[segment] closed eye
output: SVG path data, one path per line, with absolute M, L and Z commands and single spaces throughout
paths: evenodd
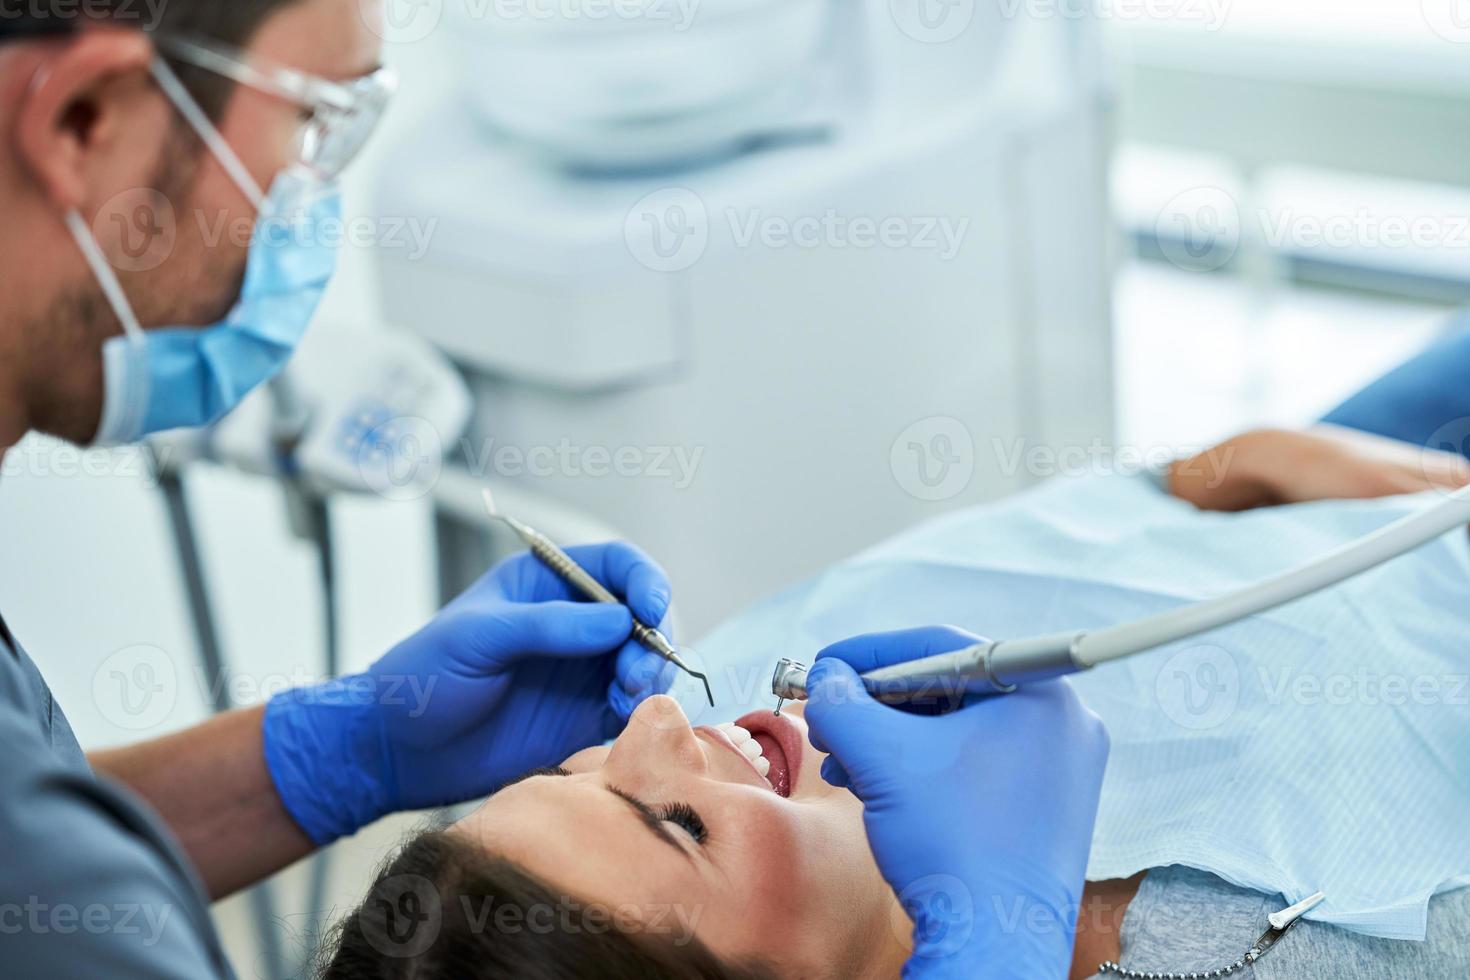
M 608 791 L 619 797 L 636 813 L 645 827 L 662 841 L 677 850 L 689 860 L 693 861 L 693 855 L 668 828 L 669 822 L 683 827 L 696 844 L 702 844 L 708 836 L 702 820 L 687 804 L 668 804 L 652 807 L 631 794 L 616 787 L 608 786 Z
M 661 804 L 651 806 L 632 794 L 613 786 L 608 786 L 607 790 L 627 804 L 633 810 L 645 827 L 663 842 L 679 851 L 686 859 L 693 860 L 693 855 L 668 828 L 668 823 L 680 827 L 696 845 L 703 845 L 708 839 L 708 830 L 702 818 L 689 804 L 680 802 Z M 522 781 L 540 776 L 571 776 L 571 772 L 560 765 L 532 769 L 502 785 L 501 790 Z
M 674 824 L 684 829 L 697 844 L 703 845 L 708 838 L 708 831 L 702 819 L 696 811 L 687 803 L 667 803 L 653 807 L 654 812 L 665 822 Z

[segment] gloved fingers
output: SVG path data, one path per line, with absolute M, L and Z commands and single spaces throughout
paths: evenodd
M 671 602 L 671 586 L 663 569 L 640 549 L 626 542 L 616 541 L 611 543 L 578 546 L 566 549 L 568 554 L 626 604 L 642 622 L 652 625 L 662 624 Z
M 856 761 L 884 751 L 884 746 L 893 744 L 895 726 L 903 727 L 910 723 L 910 716 L 891 709 L 875 700 L 868 694 L 855 670 L 839 657 L 833 656 L 815 661 L 808 675 L 805 715 L 812 745 L 851 766 Z
M 610 689 L 609 694 L 609 704 L 602 713 L 602 740 L 605 742 L 616 738 L 626 728 L 626 719 L 621 714 L 621 709 L 613 705 L 613 696 Z M 616 682 L 611 686 L 616 687 Z
M 614 737 L 623 727 L 637 705 L 638 699 L 623 688 L 616 679 L 609 683 L 607 694 L 607 701 L 612 713 L 610 721 L 612 725 L 612 732 L 605 731 L 605 737 Z
M 1010 731 L 1021 729 L 1044 732 L 1055 744 L 1069 746 L 1069 752 L 1080 753 L 1101 763 L 1105 762 L 1110 749 L 1110 739 L 1100 717 L 1084 704 L 1067 677 L 1026 684 L 1014 694 L 1006 695 L 998 707 L 1010 709 L 1010 714 L 999 722 Z
M 671 589 L 666 574 L 654 561 L 634 546 L 623 542 L 575 546 L 565 549 L 567 554 L 630 608 L 644 622 L 657 625 L 663 621 L 670 603 Z M 456 604 L 474 602 L 485 597 L 521 602 L 540 602 L 556 600 L 586 601 L 587 597 L 575 589 L 541 560 L 528 552 L 522 552 L 499 563 L 455 600 Z
M 627 690 L 616 677 L 609 683 L 607 699 L 614 716 L 614 730 L 606 737 L 612 737 L 621 731 L 635 710 L 646 700 L 656 694 L 666 693 L 672 678 L 662 679 L 636 693 Z
M 666 693 L 673 681 L 673 665 L 635 641 L 628 641 L 618 653 L 615 665 L 615 674 L 617 682 L 626 693 L 636 696 L 646 693 Z
M 828 646 L 818 653 L 816 663 L 825 658 L 837 658 L 852 666 L 858 673 L 956 650 L 982 642 L 982 638 L 954 626 L 927 626 L 896 631 L 865 634 L 848 638 Z
M 501 605 L 486 614 L 480 624 L 480 653 L 496 664 L 510 664 L 529 656 L 585 657 L 608 653 L 617 648 L 628 638 L 632 628 L 632 620 L 626 608 L 617 605 L 560 601 Z
M 849 778 L 845 769 L 835 756 L 830 756 L 821 764 L 820 773 L 824 781 L 837 788 L 847 788 L 849 784 Z

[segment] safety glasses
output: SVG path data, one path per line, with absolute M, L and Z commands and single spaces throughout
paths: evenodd
M 197 38 L 157 35 L 153 38 L 159 50 L 172 58 L 290 102 L 311 113 L 298 135 L 298 161 L 324 181 L 334 180 L 358 154 L 376 127 L 397 85 L 396 75 L 387 67 L 348 82 L 331 81 L 261 59 L 220 43 Z

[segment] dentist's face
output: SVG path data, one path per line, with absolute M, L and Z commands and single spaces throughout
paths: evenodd
M 55 98 L 19 98 L 8 108 L 28 133 L 25 186 L 38 245 L 22 253 L 32 265 L 17 273 L 33 286 L 35 296 L 14 313 L 35 386 L 28 425 L 82 443 L 94 435 L 103 406 L 102 345 L 123 329 L 60 215 L 75 208 L 92 229 L 142 327 L 205 326 L 221 320 L 240 296 L 256 209 L 154 81 L 147 69 L 154 52 L 147 39 L 129 29 L 98 29 L 69 44 L 23 45 L 0 51 L 0 78 L 50 78 Z M 381 41 L 373 28 L 381 0 L 294 0 L 266 17 L 246 47 L 247 57 L 343 82 L 369 73 L 379 65 Z M 295 102 L 235 84 L 214 124 L 259 187 L 268 191 L 276 175 L 295 160 L 306 112 Z M 176 64 L 187 86 L 199 83 L 200 71 Z M 24 237 L 28 231 L 13 225 L 6 232 Z M 53 100 L 64 108 L 46 115 Z
M 158 278 L 148 284 L 149 295 L 175 298 L 167 308 L 138 313 L 144 325 L 208 325 L 224 317 L 238 298 L 256 215 L 252 204 L 209 151 L 193 142 L 193 165 L 186 174 L 187 182 L 170 193 L 178 218 L 178 239 L 173 256 L 158 269 Z M 369 26 L 377 0 L 305 0 L 286 6 L 266 20 L 248 48 L 249 56 L 329 80 L 348 81 L 374 71 L 381 62 L 381 40 Z M 222 136 L 242 161 L 260 189 L 268 192 L 276 174 L 295 161 L 299 135 L 307 116 L 297 104 L 243 85 L 236 85 L 217 124 Z M 164 160 L 160 166 L 177 171 L 181 165 Z M 175 113 L 176 131 L 186 125 Z M 179 152 L 176 144 L 164 152 Z
M 907 940 L 908 929 L 866 846 L 860 802 L 847 791 L 831 787 L 820 778 L 821 755 L 810 746 L 799 706 L 777 718 L 765 710 L 741 718 L 742 729 L 691 727 L 674 700 L 659 695 L 641 704 L 615 745 L 580 751 L 557 770 L 533 775 L 503 789 L 454 828 L 581 901 L 639 908 L 649 931 L 677 940 L 691 932 L 726 961 L 759 959 L 792 977 L 859 977 Z

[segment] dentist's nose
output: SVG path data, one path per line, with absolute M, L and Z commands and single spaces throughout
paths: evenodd
M 675 700 L 665 695 L 656 695 L 646 699 L 631 715 L 624 731 L 619 735 L 611 749 L 605 768 L 616 778 L 618 771 L 651 773 L 675 767 L 681 771 L 703 773 L 708 765 L 704 750 L 694 733 L 686 716 Z

